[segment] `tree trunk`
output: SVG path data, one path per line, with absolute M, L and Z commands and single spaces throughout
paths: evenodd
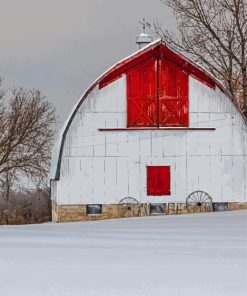
M 242 70 L 243 80 L 243 91 L 244 107 L 244 113 L 247 118 L 247 69 L 246 67 Z

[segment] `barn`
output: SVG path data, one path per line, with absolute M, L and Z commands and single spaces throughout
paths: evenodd
M 247 120 L 223 85 L 203 68 L 175 50 L 159 39 L 151 42 L 147 35 L 141 34 L 138 41 L 141 48 L 130 56 L 117 63 L 99 77 L 85 92 L 74 107 L 59 133 L 54 147 L 50 172 L 52 211 L 52 219 L 56 222 L 128 217 L 135 216 L 239 209 L 247 206 Z

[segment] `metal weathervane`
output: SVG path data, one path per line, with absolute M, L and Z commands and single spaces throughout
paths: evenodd
M 144 17 L 142 21 L 140 21 L 138 22 L 142 25 L 143 31 L 144 34 L 146 29 L 147 28 L 151 28 L 151 24 L 147 22 L 146 23 L 146 19 Z

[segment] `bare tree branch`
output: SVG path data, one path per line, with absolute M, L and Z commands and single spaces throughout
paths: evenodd
M 2 188 L 7 188 L 7 192 L 14 183 L 24 177 L 37 184 L 46 184 L 51 154 L 51 147 L 54 135 L 54 126 L 56 119 L 54 107 L 44 98 L 39 90 L 34 90 L 28 91 L 20 88 L 12 90 L 10 101 L 4 102 L 4 92 L 0 99 L 0 184 Z
M 174 34 L 162 28 L 161 24 L 157 21 L 154 22 L 154 26 L 155 32 L 169 44 L 176 49 L 184 53 L 196 61 L 200 63 L 214 75 L 223 82 L 247 115 L 247 0 L 161 0 L 166 6 L 171 8 L 175 14 L 178 24 L 178 34 Z

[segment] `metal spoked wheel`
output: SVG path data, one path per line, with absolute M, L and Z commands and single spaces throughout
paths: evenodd
M 139 203 L 135 198 L 131 197 L 125 197 L 119 201 L 119 209 L 121 216 L 140 216 L 140 205 Z
M 203 191 L 194 191 L 187 197 L 186 202 L 186 207 L 189 212 L 206 212 L 211 211 L 212 207 L 212 199 L 209 194 Z
M 135 198 L 131 197 L 126 197 L 122 199 L 119 201 L 119 204 L 124 205 L 133 204 L 137 204 L 139 203 Z

